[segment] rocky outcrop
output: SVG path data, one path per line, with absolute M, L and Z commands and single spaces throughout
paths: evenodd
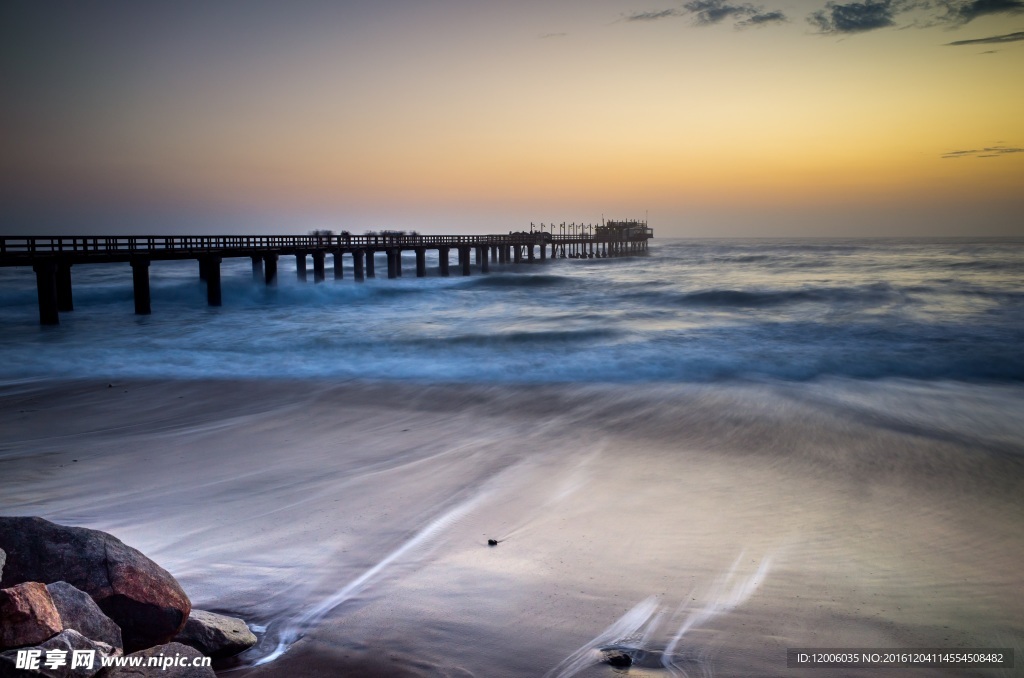
M 48 584 L 64 581 L 89 594 L 103 612 L 120 627 L 125 650 L 130 652 L 170 641 L 181 629 L 189 615 L 191 603 L 177 582 L 169 573 L 135 549 L 106 533 L 85 528 L 66 527 L 35 517 L 0 517 L 0 547 L 8 553 L 3 580 L 8 584 L 36 581 Z
M 0 649 L 5 649 L 36 645 L 52 637 L 63 629 L 62 620 L 45 586 L 37 582 L 25 582 L 12 587 L 0 590 Z
M 243 620 L 202 610 L 193 609 L 182 630 L 174 641 L 190 646 L 215 659 L 222 659 L 241 653 L 256 644 L 257 639 Z
M 123 645 L 120 627 L 104 613 L 88 594 L 63 581 L 59 581 L 46 586 L 63 623 L 64 628 L 73 629 L 90 639 L 103 642 L 115 648 L 122 649 Z
M 120 667 L 109 667 L 99 674 L 97 678 L 136 678 L 152 676 L 158 676 L 162 678 L 215 678 L 216 675 L 211 667 L 192 666 L 192 663 L 203 656 L 198 650 L 179 643 L 174 642 L 168 644 L 156 646 L 145 650 L 127 655 L 126 659 L 140 658 L 143 666 L 137 667 L 124 666 Z M 145 666 L 151 657 L 160 657 L 167 668 Z M 174 664 L 168 663 L 173 659 Z
M 44 676 L 48 678 L 90 678 L 101 671 L 103 658 L 121 655 L 119 650 L 101 642 L 93 641 L 72 629 L 67 629 L 30 650 L 38 651 L 36 669 L 17 668 L 17 650 L 11 650 L 0 654 L 0 678 L 36 678 Z M 92 651 L 91 661 L 75 664 L 73 651 Z M 47 662 L 49 651 L 58 651 L 54 661 Z
M 2 582 L 3 571 L 6 558 L 6 554 L 4 550 L 0 548 L 0 582 Z

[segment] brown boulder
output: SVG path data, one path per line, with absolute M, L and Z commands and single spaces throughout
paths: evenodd
M 0 678 L 89 678 L 101 671 L 103 658 L 120 656 L 121 652 L 107 644 L 89 639 L 73 629 L 65 629 L 61 633 L 34 647 L 21 649 L 37 651 L 37 669 L 17 668 L 18 649 L 0 653 Z M 75 666 L 73 651 L 92 651 L 91 662 Z M 60 651 L 59 660 L 47 665 L 47 651 Z
M 121 628 L 125 651 L 133 651 L 167 642 L 179 632 L 190 612 L 191 603 L 179 584 L 169 573 L 135 549 L 106 533 L 92 529 L 61 526 L 37 517 L 0 517 L 0 545 L 8 554 L 4 581 L 15 583 L 30 581 L 49 583 L 64 581 L 89 594 L 104 613 Z
M 204 657 L 198 650 L 179 643 L 175 642 L 157 646 L 127 655 L 128 658 L 141 658 L 143 666 L 139 667 L 109 667 L 99 674 L 97 678 L 145 678 L 149 677 L 160 678 L 216 678 L 216 673 L 208 666 L 193 666 L 192 662 Z M 173 657 L 174 664 L 168 664 L 165 669 L 160 666 L 145 667 L 150 657 L 159 657 L 165 662 Z
M 0 649 L 4 649 L 35 645 L 49 639 L 63 629 L 61 618 L 45 586 L 37 582 L 27 582 L 5 589 L 0 589 Z

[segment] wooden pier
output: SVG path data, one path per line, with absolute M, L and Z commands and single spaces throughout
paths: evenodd
M 132 269 L 135 314 L 151 314 L 149 268 L 151 261 L 197 259 L 199 278 L 206 283 L 208 305 L 221 306 L 221 263 L 224 258 L 250 257 L 254 279 L 273 286 L 277 279 L 278 259 L 282 256 L 295 256 L 298 279 L 308 280 L 307 262 L 311 259 L 313 282 L 325 281 L 325 257 L 333 257 L 335 280 L 343 279 L 347 267 L 356 282 L 375 277 L 377 254 L 384 254 L 388 279 L 402 277 L 402 252 L 414 251 L 417 278 L 426 276 L 426 251 L 437 250 L 440 276 L 450 276 L 450 251 L 456 250 L 458 270 L 467 277 L 474 267 L 481 273 L 489 273 L 490 264 L 519 264 L 554 258 L 597 258 L 627 256 L 645 252 L 653 232 L 644 221 L 610 221 L 600 225 L 563 225 L 504 235 L 455 236 L 388 233 L 360 235 L 250 236 L 0 236 L 0 266 L 31 266 L 36 274 L 41 325 L 59 325 L 59 313 L 73 311 L 71 268 L 76 265 L 94 263 L 129 263 Z

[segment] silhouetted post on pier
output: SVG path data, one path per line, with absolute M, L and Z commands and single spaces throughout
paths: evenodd
M 297 279 L 301 281 L 307 281 L 307 270 L 306 253 L 296 253 L 296 269 Z
M 422 247 L 415 247 L 416 265 L 416 277 L 425 277 L 426 273 L 426 265 L 425 260 L 426 248 Z
M 263 266 L 263 257 L 259 255 L 251 255 L 251 264 L 252 278 L 254 282 L 258 282 L 264 279 Z
M 470 247 L 462 245 L 458 247 L 458 257 L 461 270 L 463 276 L 467 276 L 471 275 L 470 262 Z
M 397 250 L 393 248 L 389 248 L 386 250 L 387 264 L 387 276 L 390 280 L 398 277 L 397 270 Z
M 439 264 L 440 273 L 442 277 L 449 277 L 450 273 L 449 266 L 450 268 L 450 248 L 442 246 L 438 248 Z
M 395 248 L 395 261 L 396 273 L 397 277 L 402 277 L 402 248 Z
M 365 273 L 367 278 L 375 278 L 375 256 L 376 252 L 372 247 L 366 251 L 366 269 Z
M 142 257 L 133 257 L 130 261 L 133 274 L 133 294 L 134 298 L 135 314 L 140 315 L 147 315 L 151 314 L 151 303 L 149 273 L 150 260 Z M 203 264 L 201 261 L 200 270 L 203 271 Z
M 342 280 L 344 276 L 343 257 L 343 250 L 339 249 L 333 252 L 334 278 L 336 280 Z
M 325 253 L 321 250 L 312 252 L 314 268 L 314 283 L 322 283 L 325 279 Z
M 73 304 L 71 274 L 71 263 L 65 262 L 58 262 L 56 266 L 56 285 L 57 303 L 58 311 L 63 312 L 73 311 Z
M 217 256 L 207 256 L 205 259 L 205 265 L 207 276 L 207 300 L 209 306 L 218 307 L 222 305 L 221 278 L 221 257 Z
M 264 277 L 265 285 L 269 286 L 277 284 L 277 270 L 278 254 L 267 254 L 263 256 L 264 270 Z
M 33 263 L 33 269 L 36 275 L 40 318 L 40 325 L 59 325 L 59 319 L 57 299 L 56 264 L 51 259 Z
M 359 282 L 363 282 L 365 277 L 364 272 L 364 250 L 360 249 L 353 250 L 353 267 L 355 280 Z
M 482 246 L 477 248 L 476 252 L 478 264 L 482 273 L 489 273 L 489 262 L 486 247 Z

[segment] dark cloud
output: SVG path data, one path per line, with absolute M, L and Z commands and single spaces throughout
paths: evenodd
M 983 44 L 995 44 L 1019 41 L 1024 41 L 1024 31 L 1008 34 L 975 39 L 961 40 L 947 43 L 947 46 L 957 46 Z
M 636 12 L 626 17 L 626 21 L 654 21 L 673 17 L 680 16 L 684 13 L 677 9 L 667 9 L 665 10 L 658 10 L 652 11 Z
M 1004 146 L 992 146 L 979 149 L 959 150 L 945 153 L 941 157 L 945 159 L 951 159 L 971 157 L 978 158 L 984 158 L 999 157 L 1005 155 L 1017 153 L 1024 153 L 1024 148 Z
M 736 20 L 735 27 L 742 28 L 767 25 L 787 21 L 786 15 L 780 11 L 767 11 L 762 7 L 746 3 L 731 3 L 727 0 L 690 0 L 682 4 L 682 9 L 669 9 L 635 12 L 625 17 L 624 21 L 637 22 L 649 22 L 681 16 L 692 16 L 695 24 L 699 26 L 715 25 L 731 18 Z
M 821 33 L 855 33 L 869 31 L 894 25 L 894 15 L 896 8 L 892 0 L 869 0 L 865 2 L 855 2 L 843 4 L 832 1 L 827 3 L 825 8 L 812 13 L 808 18 L 809 22 L 818 28 Z
M 762 12 L 752 15 L 737 23 L 737 27 L 746 28 L 746 27 L 763 26 L 775 23 L 779 23 L 789 21 L 784 12 L 778 11 Z
M 749 17 L 757 14 L 761 11 L 750 4 L 734 5 L 727 4 L 725 0 L 691 0 L 683 5 L 686 10 L 694 15 L 697 25 L 711 25 L 719 23 L 725 19 L 732 17 Z
M 944 3 L 947 7 L 946 20 L 961 23 L 967 23 L 979 17 L 994 14 L 1015 14 L 1024 12 L 1024 0 L 948 0 Z

